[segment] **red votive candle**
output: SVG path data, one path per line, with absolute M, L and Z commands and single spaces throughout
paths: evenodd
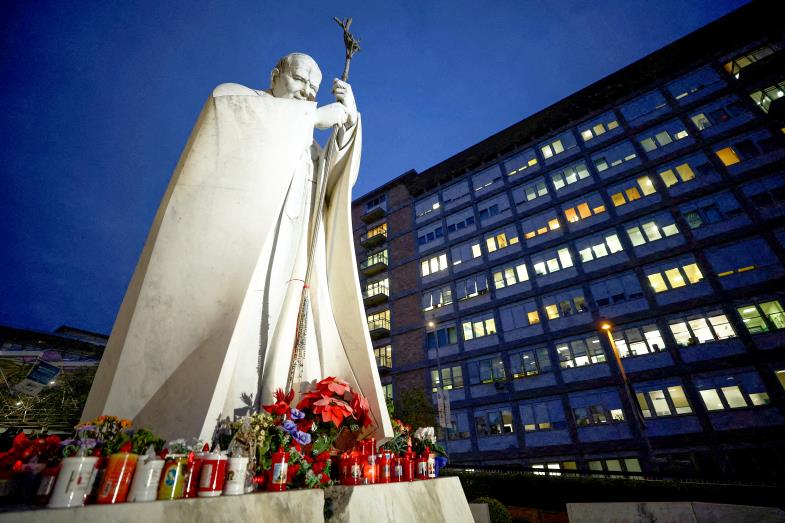
M 269 491 L 285 491 L 286 487 L 288 471 L 287 454 L 280 449 L 272 454 L 271 473 L 271 477 L 267 489 Z
M 391 464 L 391 460 L 389 454 L 384 453 L 379 455 L 378 464 L 379 471 L 378 474 L 378 483 L 387 483 L 391 482 L 392 477 Z

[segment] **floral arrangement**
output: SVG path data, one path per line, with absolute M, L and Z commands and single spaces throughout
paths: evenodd
M 22 432 L 15 436 L 11 447 L 8 451 L 0 453 L 0 471 L 7 471 L 20 472 L 27 465 L 38 465 L 42 468 L 47 465 L 55 464 L 61 460 L 61 440 L 57 435 L 42 436 L 30 438 Z
M 162 450 L 165 442 L 146 428 L 133 429 L 131 420 L 103 415 L 95 419 L 75 426 L 75 437 L 64 441 L 63 456 L 105 456 L 120 452 L 131 452 L 142 455 L 151 444 L 158 453 Z
M 434 427 L 420 427 L 412 434 L 412 447 L 416 453 L 421 453 L 428 449 L 429 449 L 438 455 L 443 457 L 447 457 L 447 454 L 443 446 L 438 443 L 436 437 Z
M 381 449 L 385 450 L 397 456 L 403 455 L 408 450 L 411 445 L 412 426 L 403 422 L 398 419 L 391 420 L 393 431 L 393 437 L 382 445 Z

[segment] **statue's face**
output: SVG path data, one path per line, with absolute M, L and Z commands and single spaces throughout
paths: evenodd
M 306 56 L 295 56 L 286 71 L 278 71 L 278 75 L 274 73 L 272 84 L 272 94 L 276 97 L 311 101 L 315 100 L 322 78 L 321 72 L 314 60 Z

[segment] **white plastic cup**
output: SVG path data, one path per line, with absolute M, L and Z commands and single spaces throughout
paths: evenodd
M 86 498 L 92 485 L 97 463 L 100 458 L 92 457 L 70 457 L 64 458 L 48 504 L 48 508 L 61 508 L 83 506 Z
M 229 458 L 223 492 L 224 495 L 240 495 L 245 493 L 246 475 L 249 459 L 248 457 L 233 457 Z
M 127 502 L 140 502 L 153 501 L 157 499 L 158 487 L 164 464 L 164 460 L 160 459 L 151 459 L 145 462 L 137 465 Z

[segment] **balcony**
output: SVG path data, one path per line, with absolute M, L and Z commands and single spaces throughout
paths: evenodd
M 371 249 L 377 247 L 386 241 L 387 237 L 387 228 L 385 223 L 383 226 L 376 227 L 370 230 L 361 238 L 360 243 L 365 249 Z
M 388 267 L 388 254 L 386 248 L 385 250 L 374 254 L 368 257 L 360 264 L 359 269 L 362 274 L 367 277 L 375 275 L 385 271 Z
M 388 318 L 384 317 L 368 317 L 368 325 L 370 337 L 375 340 L 390 336 L 390 322 Z
M 361 220 L 367 223 L 371 223 L 380 219 L 386 214 L 386 205 L 379 205 L 372 208 L 365 213 L 361 216 Z
M 391 346 L 387 344 L 386 346 L 374 348 L 374 352 L 377 366 L 381 374 L 388 372 L 392 370 Z
M 367 307 L 378 305 L 387 301 L 389 297 L 389 287 L 386 280 L 383 282 L 379 282 L 371 284 L 363 291 L 363 297 L 364 305 Z

